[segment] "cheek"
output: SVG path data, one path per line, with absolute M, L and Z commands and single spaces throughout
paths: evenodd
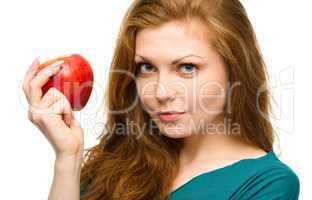
M 146 112 L 151 113 L 156 109 L 157 109 L 155 103 L 155 82 L 151 81 L 145 81 L 144 79 L 142 80 L 137 81 L 137 91 L 138 97 L 140 101 L 142 107 Z
M 214 82 L 212 83 L 206 84 L 201 86 L 201 87 L 196 95 L 197 99 L 196 110 L 197 110 L 204 113 L 209 115 L 213 115 L 222 113 L 226 102 L 226 89 L 225 85 L 220 83 L 221 82 Z

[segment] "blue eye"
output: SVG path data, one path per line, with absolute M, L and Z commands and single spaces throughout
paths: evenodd
M 143 73 L 150 73 L 148 71 L 153 69 L 153 66 L 147 63 L 138 63 L 134 65 L 137 67 L 135 68 L 139 71 L 137 72 L 140 73 L 143 71 Z M 144 72 L 143 70 L 145 66 L 145 70 L 148 72 Z
M 197 69 L 196 65 L 195 65 L 191 63 L 185 63 L 183 64 L 182 64 L 178 67 L 181 69 L 182 68 L 186 69 L 186 74 L 190 74 L 196 71 L 193 71 Z
M 135 65 L 137 73 L 149 73 L 153 72 L 154 68 L 154 66 L 150 65 L 152 64 L 141 62 L 137 63 Z M 183 69 L 184 67 L 184 72 L 181 73 L 188 74 L 192 74 L 196 72 L 194 71 L 198 69 L 198 68 L 195 64 L 189 63 L 183 63 L 178 66 L 179 69 Z

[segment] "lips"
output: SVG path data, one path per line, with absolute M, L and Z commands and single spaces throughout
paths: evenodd
M 185 112 L 179 111 L 161 111 L 156 114 L 176 114 L 183 113 Z
M 181 118 L 181 116 L 186 112 L 169 111 L 171 112 L 159 112 L 158 115 L 159 119 L 164 122 L 172 122 L 177 120 Z

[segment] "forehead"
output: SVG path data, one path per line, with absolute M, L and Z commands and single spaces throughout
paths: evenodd
M 171 55 L 183 55 L 189 53 L 194 53 L 201 54 L 205 53 L 210 46 L 209 37 L 209 32 L 207 26 L 196 20 L 185 22 L 187 21 L 171 21 L 164 24 L 158 27 L 154 28 L 148 28 L 140 30 L 137 34 L 135 44 L 135 48 L 136 54 L 143 55 L 150 55 L 150 56 L 162 54 Z

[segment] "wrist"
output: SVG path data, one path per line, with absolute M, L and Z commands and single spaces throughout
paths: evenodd
M 55 158 L 55 162 L 54 169 L 59 172 L 62 171 L 67 171 L 65 172 L 71 171 L 76 172 L 76 173 L 80 171 L 83 159 L 82 154 L 78 154 L 76 155 L 57 155 Z
M 83 157 L 83 153 L 84 149 L 83 146 L 78 149 L 74 151 L 66 152 L 55 152 L 56 154 L 55 158 L 56 162 L 65 162 L 78 160 L 80 159 L 81 161 Z

